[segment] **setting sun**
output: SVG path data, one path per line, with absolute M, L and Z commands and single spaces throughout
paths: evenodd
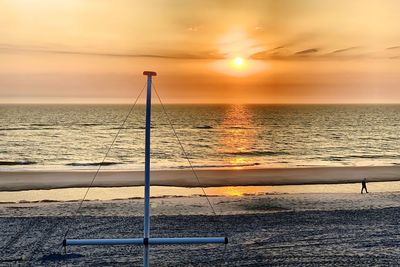
M 238 67 L 242 66 L 244 63 L 244 59 L 240 57 L 235 57 L 233 63 L 234 61 L 234 65 Z
M 242 57 L 236 57 L 229 59 L 217 60 L 212 63 L 212 68 L 217 71 L 231 76 L 243 77 L 255 74 L 268 69 L 268 66 L 265 61 L 255 60 L 249 59 L 245 59 Z
M 259 60 L 251 59 L 251 55 L 265 50 L 265 48 L 260 46 L 258 42 L 250 37 L 248 32 L 241 30 L 231 30 L 222 35 L 216 42 L 216 46 L 221 54 L 225 55 L 225 59 L 216 60 L 212 65 L 213 69 L 218 72 L 232 76 L 242 77 L 254 74 L 264 70 L 266 65 L 265 63 Z

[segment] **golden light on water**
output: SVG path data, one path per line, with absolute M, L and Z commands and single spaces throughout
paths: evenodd
M 255 144 L 255 131 L 253 125 L 251 111 L 244 105 L 230 105 L 225 112 L 222 124 L 223 129 L 219 141 L 220 145 L 219 147 L 220 153 L 232 155 L 224 158 L 225 163 L 229 165 L 239 165 L 235 168 L 241 168 L 240 165 L 245 165 L 255 163 L 245 154 L 249 152 Z
M 239 188 L 235 187 L 226 187 L 223 193 L 228 196 L 242 196 L 243 194 L 243 193 Z
M 230 196 L 239 197 L 270 193 L 270 194 L 283 193 L 353 193 L 359 190 L 359 184 L 331 184 L 327 185 L 305 185 L 299 186 L 295 185 L 283 186 L 240 186 L 214 187 L 206 188 L 207 195 Z M 0 202 L 24 202 L 33 201 L 35 202 L 44 200 L 51 201 L 79 201 L 85 192 L 86 188 L 66 188 L 64 189 L 38 190 L 7 192 L 0 192 Z M 133 197 L 143 197 L 143 187 L 125 187 L 103 188 L 96 187 L 91 189 L 87 198 L 90 200 L 116 200 L 127 199 Z M 202 191 L 198 188 L 167 187 L 159 186 L 152 186 L 152 197 L 173 196 L 189 196 L 202 194 Z M 392 192 L 394 187 L 399 186 L 399 182 L 377 182 L 370 185 L 373 189 L 373 192 Z

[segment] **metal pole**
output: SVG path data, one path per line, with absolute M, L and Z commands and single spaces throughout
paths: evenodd
M 142 73 L 147 76 L 147 88 L 146 111 L 145 149 L 145 168 L 144 205 L 144 238 L 113 239 L 63 239 L 63 247 L 70 246 L 106 245 L 144 245 L 144 255 L 143 266 L 148 267 L 149 265 L 149 245 L 168 245 L 191 244 L 195 244 L 228 243 L 228 238 L 224 237 L 191 237 L 169 238 L 150 238 L 150 145 L 151 111 L 151 99 L 152 77 L 157 75 L 156 72 L 146 71 Z
M 150 236 L 150 147 L 151 113 L 151 100 L 152 76 L 156 76 L 156 72 L 146 71 L 142 74 L 147 76 L 147 87 L 146 110 L 146 118 L 145 141 L 145 175 L 144 198 L 144 241 L 145 239 L 144 246 L 144 258 L 143 267 L 149 267 L 149 249 L 148 240 Z

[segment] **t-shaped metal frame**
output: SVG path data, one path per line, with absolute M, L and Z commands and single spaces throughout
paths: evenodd
M 227 244 L 228 240 L 227 237 L 194 237 L 172 238 L 151 238 L 150 235 L 150 156 L 151 110 L 152 77 L 157 75 L 157 73 L 152 71 L 144 71 L 143 75 L 147 76 L 147 86 L 146 109 L 145 149 L 145 167 L 144 206 L 144 238 L 118 239 L 66 239 L 62 242 L 64 247 L 69 246 L 107 245 L 144 245 L 144 251 L 143 266 L 148 267 L 149 265 L 149 245 L 166 245 L 189 244 L 203 244 L 220 243 Z

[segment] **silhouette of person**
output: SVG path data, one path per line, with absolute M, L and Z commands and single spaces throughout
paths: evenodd
M 362 185 L 361 193 L 362 195 L 365 188 L 365 192 L 368 193 L 367 186 L 366 187 L 367 181 L 367 180 L 368 179 L 364 178 L 361 183 Z

